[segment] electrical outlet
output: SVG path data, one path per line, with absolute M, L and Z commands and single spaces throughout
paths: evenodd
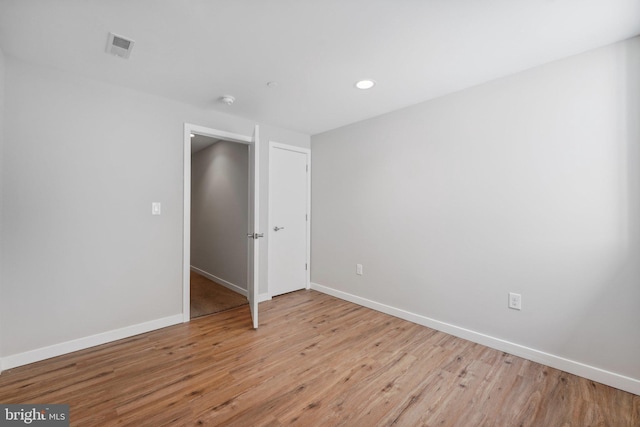
M 357 264 L 356 267 L 356 274 L 359 275 L 363 275 L 363 265 L 361 264 Z
M 514 293 L 509 293 L 509 299 L 508 304 L 509 308 L 517 310 L 521 310 L 521 302 L 522 298 L 520 294 Z

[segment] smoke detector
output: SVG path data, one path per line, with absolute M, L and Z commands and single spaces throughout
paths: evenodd
M 222 102 L 229 106 L 233 104 L 235 100 L 235 97 L 230 95 L 224 95 L 219 98 L 221 102 Z
M 108 41 L 107 43 L 106 52 L 125 59 L 129 58 L 132 49 L 135 42 L 133 40 L 117 35 L 113 33 L 109 33 Z

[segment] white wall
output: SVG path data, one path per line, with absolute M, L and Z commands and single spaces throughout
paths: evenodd
M 253 121 L 201 109 L 135 91 L 32 65 L 6 57 L 6 88 L 2 223 L 2 300 L 0 304 L 0 320 L 4 361 L 9 356 L 160 319 L 174 318 L 182 309 L 183 126 L 185 122 L 245 135 L 253 135 Z M 268 126 L 261 126 L 263 154 L 269 139 L 281 140 L 294 145 L 309 146 L 309 136 Z M 151 216 L 151 202 L 162 201 L 162 216 Z M 267 224 L 267 204 L 263 201 L 261 223 Z M 261 158 L 263 174 L 269 163 Z M 261 282 L 266 283 L 265 269 L 261 271 Z M 10 365 L 25 360 L 13 357 Z M 266 243 L 261 253 L 266 261 Z
M 2 49 L 0 49 L 0 242 L 3 242 L 2 229 L 2 205 L 3 195 L 2 191 L 3 163 L 4 120 L 5 89 L 5 58 Z M 2 264 L 0 261 L 0 301 L 2 301 L 4 295 L 2 281 Z M 2 355 L 3 342 L 2 337 L 2 319 L 0 315 L 0 355 Z M 0 371 L 3 369 L 0 363 Z
M 246 236 L 248 229 L 248 145 L 226 141 L 220 141 L 192 155 L 191 208 L 191 265 L 229 283 L 247 291 L 247 262 L 248 240 Z
M 488 341 L 501 345 L 501 340 L 527 348 L 541 360 L 547 352 L 556 363 L 568 358 L 571 366 L 589 365 L 587 371 L 598 377 L 597 368 L 610 371 L 604 375 L 640 394 L 640 161 L 639 137 L 640 103 L 640 38 L 624 42 L 550 64 L 419 105 L 312 137 L 313 162 L 312 219 L 312 281 L 328 291 L 361 301 L 368 300 L 453 326 L 451 330 L 471 329 L 473 337 L 489 336 Z M 522 293 L 522 311 L 507 309 L 507 292 Z M 356 276 L 356 263 L 364 264 L 364 276 Z

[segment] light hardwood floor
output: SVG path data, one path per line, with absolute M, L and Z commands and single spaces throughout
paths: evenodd
M 72 425 L 85 426 L 131 425 L 136 426 L 188 425 L 261 426 L 297 425 L 302 426 L 607 426 L 640 426 L 640 397 L 454 337 L 312 291 L 300 291 L 260 304 L 260 329 L 252 330 L 246 305 L 183 324 L 11 370 L 0 374 L 0 403 L 69 403 Z
M 249 303 L 246 297 L 231 290 L 197 273 L 190 271 L 190 315 L 191 319 L 202 316 L 220 312 Z

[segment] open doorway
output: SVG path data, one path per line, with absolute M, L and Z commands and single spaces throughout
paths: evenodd
M 247 145 L 194 133 L 191 139 L 191 230 L 190 293 L 190 318 L 194 318 L 215 313 L 248 304 L 247 292 L 248 241 L 247 235 L 249 216 L 249 158 Z
M 258 317 L 259 263 L 260 239 L 264 234 L 259 232 L 260 217 L 259 212 L 259 202 L 260 198 L 259 185 L 259 169 L 260 161 L 259 128 L 256 124 L 254 128 L 253 136 L 249 136 L 208 128 L 192 124 L 184 123 L 183 196 L 183 307 L 183 322 L 189 322 L 191 309 L 190 305 L 191 299 L 190 283 L 191 269 L 191 171 L 192 167 L 191 160 L 192 137 L 199 135 L 233 143 L 242 144 L 248 146 L 248 220 L 247 227 L 241 235 L 248 239 L 247 250 L 247 263 L 246 267 L 247 289 L 246 295 L 249 305 L 252 328 L 257 329 L 259 324 Z

